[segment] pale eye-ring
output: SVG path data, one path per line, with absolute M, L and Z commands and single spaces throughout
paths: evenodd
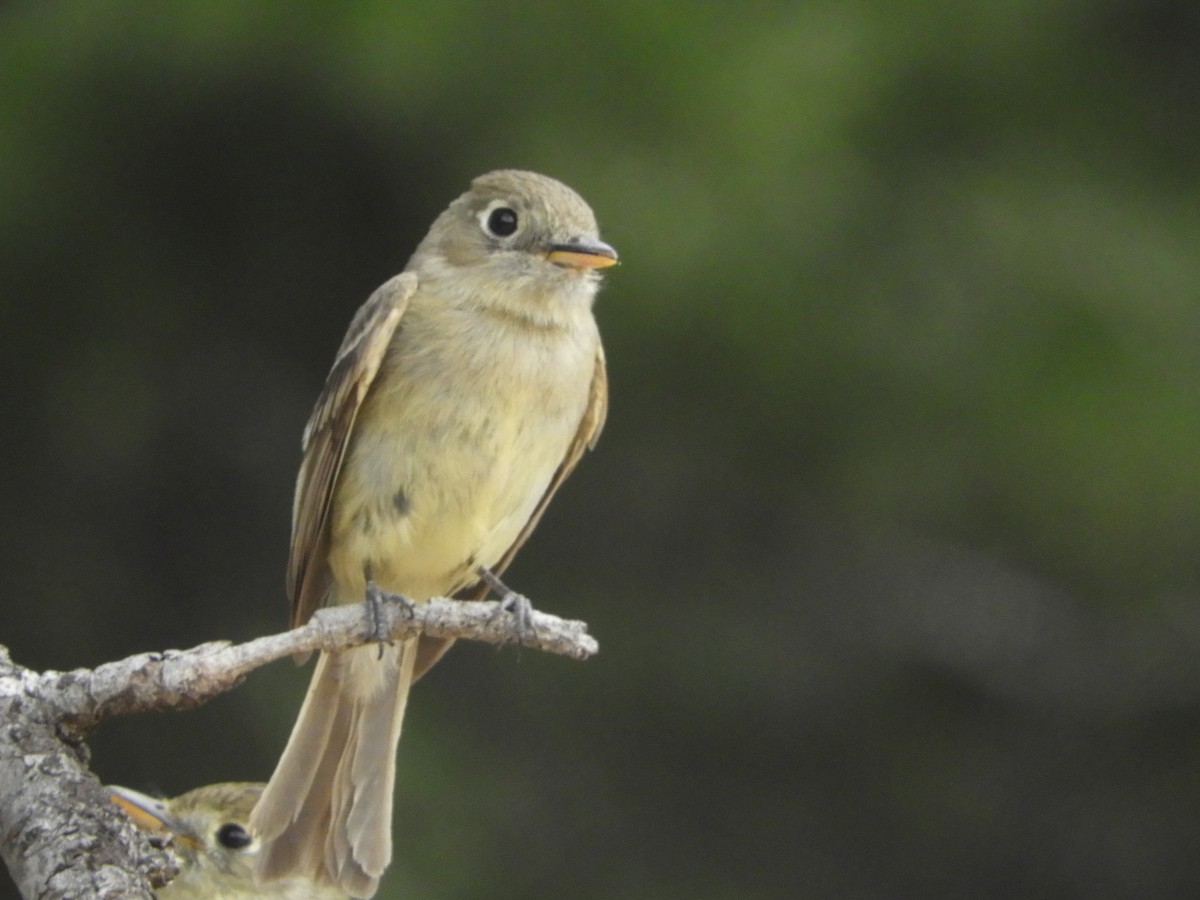
M 498 205 L 481 214 L 481 223 L 485 231 L 492 236 L 502 238 L 509 237 L 517 231 L 519 224 L 518 214 L 509 206 Z

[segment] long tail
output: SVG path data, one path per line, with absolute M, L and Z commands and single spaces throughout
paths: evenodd
M 263 842 L 257 866 L 257 878 L 266 881 L 290 875 L 307 875 L 319 882 L 335 885 L 355 898 L 372 898 L 391 859 L 391 828 L 396 750 L 417 654 L 417 638 L 384 648 L 382 659 L 377 645 L 321 655 L 288 744 L 249 822 Z

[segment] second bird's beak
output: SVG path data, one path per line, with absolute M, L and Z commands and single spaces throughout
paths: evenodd
M 618 255 L 614 248 L 604 242 L 596 241 L 588 243 L 571 243 L 551 245 L 546 255 L 547 260 L 562 267 L 578 269 L 599 269 L 618 264 Z
M 131 789 L 119 786 L 107 786 L 111 800 L 126 813 L 133 822 L 144 831 L 154 834 L 171 835 L 177 840 L 198 847 L 200 843 L 199 839 L 181 829 L 171 819 L 164 801 Z

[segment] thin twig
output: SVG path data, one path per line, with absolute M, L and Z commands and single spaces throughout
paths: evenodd
M 188 650 L 141 654 L 86 670 L 41 673 L 36 692 L 56 707 L 63 726 L 74 735 L 85 734 L 106 718 L 133 713 L 194 707 L 235 686 L 252 670 L 281 657 L 301 655 L 317 650 L 345 650 L 376 640 L 373 618 L 363 604 L 320 610 L 301 628 L 236 644 L 211 641 Z M 435 598 L 412 606 L 390 602 L 381 604 L 378 624 L 385 639 L 393 641 L 423 633 L 435 637 L 466 638 L 499 645 L 517 642 L 514 618 L 497 603 Z M 584 622 L 566 620 L 534 610 L 531 619 L 533 632 L 519 641 L 526 647 L 583 660 L 599 651 Z

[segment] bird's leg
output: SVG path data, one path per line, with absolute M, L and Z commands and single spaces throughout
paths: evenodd
M 482 566 L 477 569 L 477 573 L 499 600 L 499 611 L 512 613 L 515 620 L 515 631 L 518 642 L 523 643 L 536 634 L 532 621 L 533 605 L 527 597 L 512 590 L 497 576 L 486 567 Z
M 382 604 L 386 602 L 398 603 L 410 619 L 415 614 L 415 608 L 412 602 L 402 595 L 384 591 L 373 581 L 371 565 L 367 562 L 364 566 L 364 573 L 366 584 L 364 601 L 370 613 L 371 621 L 371 636 L 379 645 L 379 658 L 383 656 L 383 644 L 388 643 L 382 617 Z

